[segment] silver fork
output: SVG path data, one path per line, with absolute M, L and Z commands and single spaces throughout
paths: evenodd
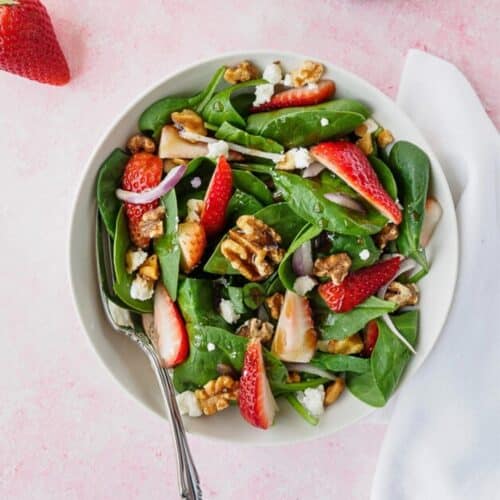
M 120 326 L 115 320 L 110 311 L 109 300 L 122 307 L 121 303 L 113 291 L 114 271 L 112 253 L 112 242 L 97 211 L 96 224 L 96 251 L 99 287 L 103 308 L 110 324 L 116 332 L 123 334 L 136 343 L 146 355 L 156 376 L 168 414 L 176 453 L 178 483 L 180 497 L 189 500 L 202 500 L 202 493 L 199 478 L 189 447 L 182 419 L 176 401 L 175 392 L 169 372 L 161 366 L 160 360 L 154 348 L 146 334 L 141 331 L 139 315 L 130 313 L 134 327 Z

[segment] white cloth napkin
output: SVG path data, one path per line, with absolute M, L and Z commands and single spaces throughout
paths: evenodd
M 438 58 L 413 49 L 408 54 L 402 77 L 397 101 L 425 135 L 441 161 L 452 190 L 458 217 L 460 236 L 460 264 L 456 295 L 448 321 L 434 350 L 418 373 L 409 382 L 397 400 L 378 463 L 371 496 L 371 500 L 406 500 L 410 499 L 441 500 L 500 500 L 500 207 L 500 137 L 468 81 L 455 66 Z

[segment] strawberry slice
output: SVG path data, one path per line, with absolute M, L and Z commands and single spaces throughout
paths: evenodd
M 206 236 L 204 228 L 199 222 L 189 221 L 179 224 L 177 236 L 179 245 L 181 252 L 181 267 L 184 273 L 190 273 L 200 262 L 207 244 Z
M 271 97 L 270 101 L 251 108 L 251 112 L 260 112 L 289 107 L 305 106 L 318 104 L 332 97 L 336 89 L 335 83 L 330 80 L 320 80 L 316 86 L 306 87 L 294 88 L 277 93 Z
M 378 178 L 376 173 L 366 157 L 358 146 L 346 141 L 338 141 L 336 142 L 323 142 L 311 148 L 310 153 L 315 159 L 324 165 L 336 174 L 358 193 L 392 222 L 396 224 L 400 224 L 402 220 L 402 212 L 394 201 L 384 189 Z
M 271 390 L 269 382 L 266 373 L 260 340 L 256 339 L 249 343 L 245 354 L 243 371 L 240 380 L 240 389 L 239 402 L 240 412 L 244 419 L 254 426 L 263 429 L 267 429 L 272 425 L 277 409 L 277 405 Z
M 376 292 L 381 287 L 390 281 L 394 276 L 398 270 L 402 259 L 398 256 L 384 261 L 380 261 L 373 265 L 359 270 L 350 274 L 338 285 L 333 284 L 333 282 L 324 283 L 318 287 L 318 292 L 330 309 L 337 313 L 350 311 L 356 306 L 360 304 Z
M 162 283 L 158 283 L 155 290 L 154 301 L 154 328 L 150 334 L 150 338 L 158 353 L 163 367 L 168 368 L 173 367 L 181 363 L 187 358 L 189 350 L 189 340 L 183 319 L 176 305 L 172 300 Z
M 312 318 L 311 309 L 307 298 L 301 296 L 287 289 L 278 322 L 272 345 L 272 351 L 276 356 L 285 361 L 292 362 L 309 362 L 314 355 L 317 343 L 317 336 Z
M 219 159 L 206 193 L 204 201 L 204 206 L 201 215 L 200 221 L 205 230 L 207 236 L 211 236 L 221 231 L 225 224 L 225 217 L 226 211 L 232 192 L 232 171 L 230 166 L 225 157 L 221 155 Z
M 130 159 L 126 166 L 122 180 L 122 188 L 129 191 L 139 193 L 157 186 L 161 181 L 163 170 L 163 163 L 161 159 L 154 155 L 149 153 L 142 152 L 133 155 Z M 131 240 L 138 248 L 146 248 L 150 242 L 150 238 L 141 235 L 138 227 L 143 215 L 147 212 L 156 208 L 159 204 L 158 199 L 154 201 L 146 204 L 138 204 L 124 203 L 125 213 L 128 219 L 128 224 Z
M 373 350 L 378 339 L 379 332 L 377 323 L 374 319 L 368 322 L 365 328 L 364 337 L 363 339 L 364 343 L 363 355 L 366 357 L 370 357 Z

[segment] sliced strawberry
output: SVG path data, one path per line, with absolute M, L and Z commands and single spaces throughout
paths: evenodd
M 272 393 L 266 373 L 260 340 L 254 340 L 249 343 L 245 354 L 243 371 L 240 380 L 240 389 L 239 402 L 240 412 L 244 419 L 254 426 L 263 429 L 267 429 L 272 425 L 277 409 L 276 402 Z
M 199 222 L 190 221 L 179 224 L 177 236 L 181 252 L 181 267 L 184 273 L 190 273 L 200 262 L 207 244 L 206 236 L 204 228 Z
M 175 366 L 183 362 L 187 358 L 189 349 L 189 338 L 185 326 L 184 321 L 176 305 L 172 300 L 164 286 L 159 282 L 155 289 L 154 302 L 154 325 L 153 334 L 150 338 L 158 353 L 163 367 L 168 368 Z M 143 322 L 147 322 L 147 318 L 143 318 Z
M 226 211 L 232 192 L 232 171 L 228 162 L 224 156 L 220 156 L 209 185 L 205 196 L 203 209 L 200 221 L 205 230 L 207 236 L 211 236 L 221 231 L 225 224 L 225 217 Z
M 126 166 L 122 180 L 122 188 L 129 191 L 139 193 L 157 186 L 161 181 L 163 169 L 163 163 L 161 159 L 156 156 L 149 153 L 142 152 L 133 155 L 130 159 Z M 124 206 L 126 215 L 128 219 L 128 225 L 131 239 L 134 244 L 141 248 L 147 248 L 151 239 L 140 234 L 139 225 L 143 215 L 147 212 L 157 207 L 159 202 L 157 200 L 146 204 L 137 204 L 125 203 Z
M 380 261 L 373 265 L 359 270 L 350 274 L 337 286 L 331 282 L 325 283 L 318 287 L 318 292 L 330 309 L 336 312 L 347 312 L 363 302 L 372 295 L 376 293 L 378 289 L 390 281 L 398 271 L 401 261 L 400 257 L 394 257 L 384 261 Z
M 371 356 L 373 350 L 378 339 L 379 332 L 377 322 L 374 320 L 372 320 L 366 325 L 363 340 L 364 344 L 363 355 L 367 357 Z
M 282 360 L 290 362 L 309 362 L 314 355 L 317 344 L 317 336 L 312 318 L 311 309 L 307 298 L 301 296 L 287 289 L 281 310 L 276 329 L 272 345 L 272 352 Z
M 346 141 L 337 141 L 335 142 L 326 142 L 318 144 L 310 149 L 310 153 L 314 158 L 332 171 L 337 175 L 392 222 L 396 224 L 400 224 L 402 220 L 402 212 L 394 201 L 384 189 L 377 176 L 375 171 L 366 157 L 358 146 Z
M 252 108 L 250 112 L 260 112 L 289 107 L 305 106 L 318 104 L 332 97 L 336 89 L 335 83 L 330 80 L 320 80 L 316 86 L 306 87 L 294 88 L 277 93 L 271 97 L 270 101 Z

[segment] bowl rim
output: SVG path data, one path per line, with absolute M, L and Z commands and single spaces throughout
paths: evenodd
M 323 64 L 333 72 L 339 72 L 355 80 L 362 86 L 369 88 L 383 104 L 397 108 L 401 116 L 418 132 L 420 144 L 426 153 L 437 160 L 437 166 L 432 167 L 433 173 L 437 172 L 444 180 L 443 187 L 451 202 L 451 217 L 448 237 L 452 239 L 455 250 L 452 263 L 453 273 L 449 302 L 444 313 L 436 335 L 430 344 L 426 355 L 413 369 L 409 377 L 414 377 L 418 371 L 432 353 L 446 323 L 455 298 L 459 266 L 460 251 L 458 226 L 455 206 L 449 185 L 438 157 L 419 128 L 395 100 L 385 94 L 376 86 L 355 73 L 321 58 L 308 56 L 298 52 L 268 49 L 248 49 L 223 52 L 216 55 L 197 59 L 190 64 L 178 66 L 157 80 L 137 95 L 125 106 L 124 110 L 113 118 L 110 123 L 99 136 L 78 179 L 71 204 L 70 221 L 67 240 L 67 266 L 73 306 L 76 310 L 79 324 L 101 364 L 114 381 L 129 398 L 163 421 L 168 419 L 167 415 L 159 413 L 144 401 L 133 394 L 126 385 L 111 369 L 87 331 L 77 297 L 77 284 L 74 276 L 71 256 L 75 250 L 72 236 L 75 224 L 75 215 L 88 173 L 95 161 L 101 147 L 118 123 L 124 119 L 137 104 L 169 80 L 191 71 L 204 64 L 215 64 L 219 61 L 234 57 L 240 60 L 260 56 L 301 58 L 305 60 L 314 60 Z M 249 441 L 241 441 L 203 433 L 198 431 L 188 430 L 189 434 L 199 436 L 218 443 L 236 443 L 240 446 L 258 447 L 281 446 L 288 444 L 307 442 L 329 436 L 365 418 L 380 409 L 365 404 L 367 411 L 332 429 L 325 428 L 324 432 L 304 436 L 296 433 L 294 438 L 256 443 Z M 399 390 L 399 386 L 392 398 L 396 401 Z

